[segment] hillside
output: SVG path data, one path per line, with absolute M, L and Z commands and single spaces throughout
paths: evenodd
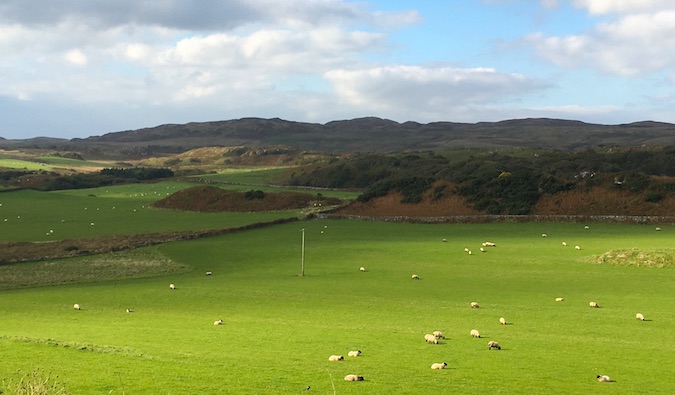
M 88 158 L 142 158 L 172 153 L 179 153 L 195 148 L 217 146 L 285 146 L 300 150 L 335 153 L 360 152 L 434 151 L 459 148 L 498 149 L 517 147 L 531 147 L 571 151 L 575 149 L 608 146 L 662 146 L 675 145 L 675 125 L 649 121 L 617 125 L 590 124 L 579 121 L 552 119 L 521 119 L 492 122 L 469 123 L 435 122 L 424 124 L 413 122 L 400 123 L 380 118 L 369 117 L 357 119 L 334 121 L 323 124 L 289 121 L 278 119 L 247 118 L 222 121 L 164 125 L 148 128 L 110 133 L 104 135 L 72 140 L 39 138 L 23 140 L 0 140 L 0 149 L 44 149 L 79 152 Z

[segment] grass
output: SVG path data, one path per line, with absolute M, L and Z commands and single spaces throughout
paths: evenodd
M 243 226 L 248 224 L 298 216 L 299 211 L 282 211 L 251 213 L 202 213 L 165 210 L 150 208 L 151 203 L 183 188 L 194 185 L 187 183 L 164 182 L 152 184 L 135 184 L 91 189 L 48 192 L 25 190 L 0 194 L 0 238 L 5 241 L 44 241 L 126 234 L 138 234 L 175 231 L 212 229 Z
M 164 276 L 0 291 L 0 378 L 39 368 L 58 374 L 72 393 L 103 394 L 249 394 L 301 393 L 309 385 L 313 394 L 447 394 L 521 393 L 672 394 L 671 369 L 675 355 L 672 343 L 675 303 L 672 297 L 673 268 L 602 265 L 589 264 L 589 259 L 614 250 L 637 248 L 641 251 L 663 251 L 674 236 L 671 226 L 655 233 L 652 226 L 603 224 L 584 225 L 563 223 L 452 225 L 424 225 L 324 220 L 281 225 L 218 237 L 166 244 L 155 248 L 173 262 L 191 267 L 190 271 Z M 301 227 L 306 228 L 305 278 L 299 277 Z M 424 344 L 423 335 L 441 329 L 448 338 L 437 345 Z M 329 354 L 343 354 L 360 348 L 364 355 L 339 362 L 327 362 Z M 352 383 L 341 380 L 348 373 L 364 375 L 365 381 Z M 481 242 L 489 240 L 498 244 L 484 253 L 477 252 Z M 595 381 L 597 374 L 607 374 L 617 381 L 605 384 Z M 488 351 L 487 340 L 498 340 L 503 350 Z M 446 370 L 430 370 L 431 363 L 447 361 Z M 483 339 L 470 338 L 469 330 L 480 329 Z M 637 322 L 634 317 L 639 310 L 649 321 Z M 589 309 L 590 300 L 597 301 L 603 308 Z M 469 309 L 470 301 L 480 302 L 481 309 Z M 561 242 L 581 246 L 581 250 L 561 246 Z M 224 326 L 212 326 L 214 320 L 223 318 Z M 83 305 L 79 312 L 72 309 L 73 302 Z M 474 251 L 473 256 L 462 252 L 466 246 Z M 511 325 L 498 324 L 503 315 Z M 176 291 L 168 290 L 168 283 L 176 283 Z M 409 279 L 416 272 L 422 280 Z

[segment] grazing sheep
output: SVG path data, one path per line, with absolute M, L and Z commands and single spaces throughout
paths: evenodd
M 574 250 L 579 250 L 582 248 L 578 245 L 577 244 L 574 248 L 576 249 Z
M 127 307 L 126 311 L 127 313 L 131 313 L 135 311 L 131 309 L 129 309 Z
M 217 325 L 223 325 L 223 320 L 222 319 L 214 321 L 213 325 L 219 326 Z
M 80 310 L 81 308 L 79 304 L 74 304 L 73 307 L 75 310 Z
M 567 244 L 564 240 L 562 243 L 562 246 L 567 246 Z
M 211 271 L 207 271 L 206 274 L 207 276 L 211 276 L 212 274 L 212 272 Z
M 501 346 L 495 341 L 490 341 L 488 344 L 488 349 L 494 349 L 501 350 Z
M 469 255 L 472 255 L 472 251 L 470 249 L 468 252 Z
M 597 375 L 597 380 L 600 382 L 611 382 L 613 381 L 609 376 L 605 375 Z
M 479 306 L 477 302 L 471 302 L 470 304 L 471 308 L 479 308 Z
M 447 239 L 443 238 L 445 239 L 442 239 L 442 242 L 447 242 Z
M 564 301 L 564 298 L 560 297 L 556 298 L 555 299 L 556 302 L 560 302 Z
M 657 231 L 661 231 L 661 228 L 660 227 L 656 227 L 655 230 Z
M 504 325 L 508 324 L 507 323 L 504 317 L 501 317 L 499 320 L 500 324 Z
M 355 350 L 353 351 L 349 351 L 348 354 L 349 357 L 356 357 L 360 355 L 362 353 L 361 350 Z
M 637 313 L 636 315 L 636 319 L 640 321 L 644 321 L 645 319 L 644 315 L 640 313 Z
M 447 363 L 443 362 L 441 363 L 435 363 L 431 365 L 431 369 L 444 369 L 447 365 Z
M 546 233 L 542 233 L 541 237 L 542 237 L 546 238 L 547 236 L 547 234 Z
M 361 267 L 358 269 L 362 272 L 365 272 L 366 271 L 365 267 Z
M 482 252 L 486 252 L 486 250 L 482 247 L 480 247 L 480 251 Z
M 347 381 L 364 381 L 364 377 L 359 375 L 351 374 L 349 374 L 345 376 L 344 380 Z
M 344 360 L 344 356 L 340 355 L 332 355 L 327 359 L 330 361 L 340 361 Z
M 434 331 L 433 334 L 436 338 L 445 339 L 445 338 L 444 334 L 440 331 Z
M 496 243 L 487 241 L 481 244 L 485 247 L 496 247 Z
M 468 254 L 469 250 L 468 248 L 464 248 L 464 252 L 467 252 Z
M 410 277 L 415 280 L 415 279 L 419 280 L 421 278 L 416 274 L 414 274 Z
M 598 308 L 600 307 L 596 302 L 592 301 L 588 303 L 591 308 Z
M 475 329 L 472 329 L 470 332 L 470 334 L 472 337 L 479 338 L 481 337 L 479 331 Z
M 438 339 L 432 334 L 425 334 L 424 338 L 425 340 L 425 342 L 433 344 L 438 344 Z
M 585 228 L 583 229 L 589 229 L 589 226 L 587 225 L 583 227 Z
M 172 283 L 169 285 L 169 289 L 174 290 L 176 289 L 175 285 Z

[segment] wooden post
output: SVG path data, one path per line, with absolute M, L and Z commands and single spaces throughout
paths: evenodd
M 304 277 L 305 259 L 305 230 L 303 227 L 302 232 L 301 251 L 301 277 Z

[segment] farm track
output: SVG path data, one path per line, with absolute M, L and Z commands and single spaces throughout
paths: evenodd
M 0 264 L 6 264 L 22 262 L 29 262 L 113 252 L 153 245 L 182 240 L 188 240 L 214 236 L 271 226 L 273 225 L 298 221 L 296 217 L 252 224 L 234 228 L 225 228 L 195 231 L 185 231 L 161 233 L 156 233 L 73 239 L 45 242 L 0 242 Z

